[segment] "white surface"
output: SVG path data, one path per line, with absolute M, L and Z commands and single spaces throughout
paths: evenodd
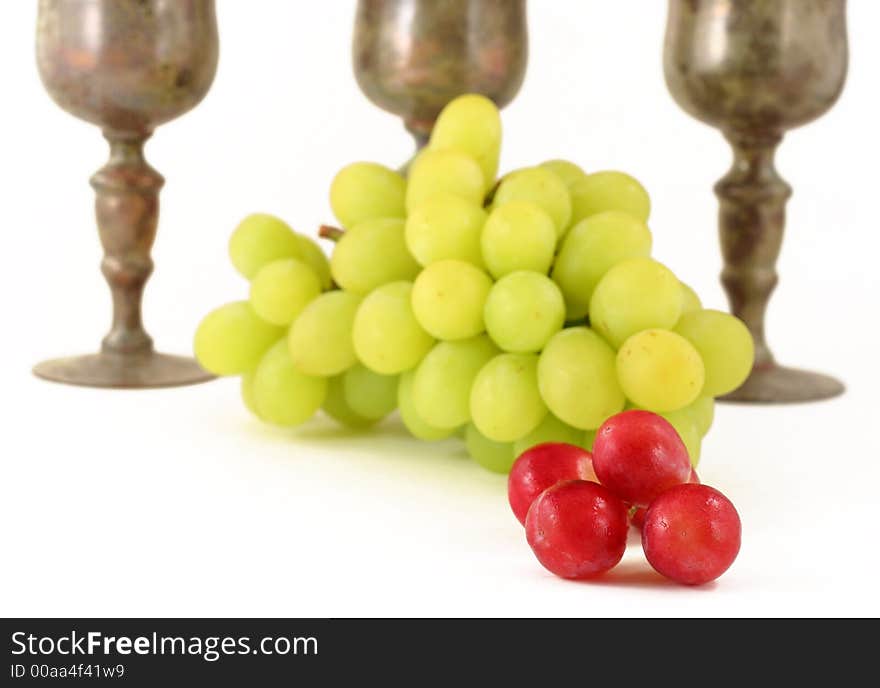
M 856 0 L 850 4 L 851 72 L 842 99 L 826 117 L 786 137 L 778 166 L 795 190 L 769 325 L 770 339 L 781 361 L 838 373 L 850 386 L 846 397 L 826 403 L 774 408 L 721 406 L 704 448 L 701 476 L 734 499 L 744 522 L 743 551 L 733 568 L 713 586 L 691 590 L 657 580 L 635 545 L 615 573 L 599 583 L 579 584 L 553 579 L 534 559 L 505 501 L 505 481 L 465 460 L 456 441 L 428 447 L 407 439 L 393 421 L 370 439 L 346 436 L 322 419 L 296 432 L 274 431 L 251 420 L 238 402 L 236 380 L 176 390 L 128 393 L 72 388 L 36 381 L 28 370 L 40 358 L 94 350 L 109 323 L 109 298 L 101 275 L 88 176 L 104 162 L 106 149 L 96 129 L 63 113 L 44 93 L 35 71 L 32 46 L 36 2 L 4 2 L 0 22 L 0 51 L 5 99 L 0 110 L 0 192 L 4 217 L 2 393 L 5 408 L 0 465 L 0 612 L 4 615 L 272 615 L 285 616 L 439 615 L 879 615 L 876 487 L 880 473 L 878 318 L 880 291 L 877 203 L 880 103 L 877 92 L 879 2 Z M 244 297 L 245 286 L 225 260 L 226 238 L 239 217 L 255 209 L 278 213 L 305 232 L 331 217 L 326 192 L 334 170 L 354 159 L 370 159 L 396 165 L 411 151 L 398 121 L 370 105 L 356 88 L 349 63 L 353 2 L 224 1 L 220 3 L 221 64 L 213 90 L 198 110 L 158 130 L 147 157 L 167 178 L 155 256 L 158 268 L 147 289 L 146 324 L 163 350 L 188 351 L 196 319 L 217 303 Z M 723 306 L 712 185 L 729 164 L 729 150 L 719 134 L 687 117 L 665 92 L 660 61 L 665 2 L 531 1 L 531 59 L 524 89 L 505 113 L 504 169 L 562 155 L 593 169 L 622 168 L 641 178 L 653 196 L 656 255 L 696 287 L 708 305 Z

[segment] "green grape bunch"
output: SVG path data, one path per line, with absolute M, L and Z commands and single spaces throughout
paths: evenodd
M 498 179 L 502 132 L 498 108 L 484 96 L 468 94 L 451 101 L 438 117 L 429 142 L 409 166 L 407 176 L 375 162 L 355 162 L 340 170 L 330 185 L 330 205 L 339 227 L 322 226 L 320 235 L 335 240 L 329 258 L 317 243 L 270 214 L 251 214 L 236 227 L 228 245 L 233 267 L 249 282 L 248 299 L 221 306 L 204 317 L 195 334 L 195 354 L 204 369 L 221 376 L 240 376 L 243 403 L 259 420 L 286 427 L 303 424 L 319 412 L 353 430 L 365 431 L 395 412 L 412 437 L 427 442 L 459 437 L 473 460 L 490 471 L 507 473 L 517 455 L 536 444 L 556 441 L 591 448 L 596 430 L 607 418 L 627 408 L 646 409 L 665 416 L 681 437 L 695 466 L 714 415 L 714 398 L 737 389 L 753 368 L 754 344 L 745 324 L 729 314 L 704 308 L 695 292 L 652 255 L 651 200 L 642 185 L 630 175 L 614 170 L 587 172 L 571 161 L 555 159 L 512 171 Z

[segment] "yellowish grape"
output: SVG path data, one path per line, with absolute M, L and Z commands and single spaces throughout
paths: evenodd
M 703 363 L 697 350 L 683 337 L 673 332 L 659 329 L 649 329 L 637 333 L 624 342 L 617 355 L 617 370 L 620 384 L 627 397 L 639 407 L 659 413 L 677 410 L 690 404 L 697 399 L 703 389 L 705 375 Z
M 331 286 L 332 281 L 329 261 L 326 255 L 318 244 L 311 238 L 297 233 L 297 239 L 300 246 L 302 255 L 300 258 L 310 266 L 318 277 L 322 290 L 328 290 Z
M 600 336 L 587 327 L 573 327 L 561 331 L 552 338 L 541 353 L 538 369 L 538 379 L 541 395 L 549 408 L 560 419 L 571 426 L 584 430 L 597 429 L 607 418 L 623 409 L 625 398 L 617 379 L 614 352 Z
M 400 174 L 384 166 L 370 162 L 355 162 L 341 169 L 332 181 L 330 189 L 330 203 L 334 214 L 344 228 L 348 229 L 364 221 L 381 218 L 405 218 L 405 204 L 406 182 Z
M 455 195 L 447 193 L 441 193 L 429 197 L 416 206 L 406 220 L 405 235 L 407 247 L 416 260 L 424 267 L 439 260 L 455 259 L 469 262 L 482 269 L 483 263 L 480 242 L 481 232 L 486 219 L 486 213 L 480 206 Z
M 361 301 L 360 297 L 341 290 L 334 290 L 319 296 L 306 307 L 293 324 L 288 335 L 288 342 L 290 354 L 295 366 L 302 372 L 309 375 L 330 377 L 339 374 L 355 364 L 356 360 L 352 338 L 354 318 Z
M 330 261 L 333 278 L 341 288 L 357 294 L 364 295 L 381 285 L 396 281 L 413 279 L 419 273 L 419 266 L 406 246 L 403 220 L 382 218 L 361 222 L 345 232 L 336 245 Z
M 293 322 L 305 307 L 321 293 L 321 286 L 318 277 L 309 265 L 299 259 L 281 259 L 267 264 L 261 268 L 253 278 L 250 290 L 250 303 L 257 315 L 267 321 L 280 326 L 285 326 Z
M 682 308 L 681 315 L 684 316 L 685 314 L 697 311 L 702 310 L 703 306 L 699 297 L 693 289 L 688 285 L 682 282 L 681 284 L 682 290 Z
M 264 356 L 256 370 L 253 383 L 253 398 L 260 418 L 270 423 L 281 426 L 296 426 L 308 420 L 321 406 L 326 396 L 327 382 L 325 378 L 308 376 L 301 373 L 295 368 L 288 352 L 287 342 L 283 340 L 273 346 Z
M 571 217 L 571 197 L 567 186 L 554 172 L 542 167 L 533 167 L 520 170 L 506 176 L 497 189 L 493 202 L 493 207 L 500 207 L 511 201 L 529 201 L 541 207 L 553 220 L 557 236 L 561 237 L 567 228 Z
M 539 352 L 553 335 L 561 329 L 564 323 L 565 309 L 562 294 L 554 282 L 543 274 L 527 271 L 518 271 L 506 275 L 493 285 L 485 302 L 484 315 L 486 330 L 494 342 L 503 350 L 516 353 Z
M 473 423 L 484 436 L 497 442 L 512 442 L 537 427 L 548 411 L 538 390 L 537 371 L 537 356 L 530 354 L 518 354 L 504 353 L 490 360 L 480 371 L 474 381 L 470 397 L 470 409 Z
M 497 106 L 485 96 L 477 94 L 467 94 L 458 97 L 449 102 L 440 113 L 433 128 L 428 146 L 432 150 L 454 149 L 469 155 L 480 165 L 486 190 L 492 185 L 498 171 L 502 131 L 500 115 Z
M 705 385 L 702 393 L 706 396 L 719 396 L 737 389 L 748 377 L 754 362 L 754 344 L 750 332 L 741 320 L 730 314 L 715 310 L 699 310 L 683 315 L 674 330 L 689 341 L 699 353 L 705 367 Z
M 546 274 L 553 260 L 557 238 L 555 226 L 552 219 L 540 206 L 528 201 L 509 201 L 491 211 L 483 227 L 480 241 L 483 260 L 492 276 L 498 279 L 509 273 L 519 270 L 530 270 Z
M 590 174 L 575 182 L 571 189 L 572 204 L 571 223 L 575 224 L 586 218 L 601 212 L 613 210 L 627 213 L 646 223 L 651 209 L 650 198 L 642 185 L 630 175 L 616 171 L 601 171 Z
M 356 414 L 364 418 L 377 420 L 383 418 L 394 410 L 396 405 L 398 382 L 397 376 L 391 375 L 382 375 L 374 372 L 362 365 L 357 364 L 342 374 L 343 382 L 344 398 L 348 407 Z
M 415 367 L 433 346 L 434 340 L 419 324 L 414 315 L 411 305 L 412 283 L 402 281 L 384 285 L 371 292 L 361 303 L 355 316 L 352 334 L 355 352 L 361 362 L 375 372 L 387 375 L 397 374 Z
M 401 419 L 407 429 L 415 438 L 426 441 L 434 441 L 443 439 L 451 436 L 456 432 L 456 428 L 439 428 L 432 426 L 420 417 L 413 401 L 412 394 L 415 371 L 410 370 L 402 374 L 399 379 L 398 394 L 397 400 Z
M 345 399 L 342 375 L 329 378 L 327 385 L 327 393 L 321 409 L 329 416 L 341 424 L 350 428 L 360 430 L 374 426 L 377 420 L 365 418 L 357 414 L 350 408 Z
M 517 456 L 510 442 L 496 442 L 486 437 L 472 424 L 468 424 L 465 430 L 465 442 L 468 453 L 474 461 L 491 472 L 505 474 L 509 472 Z
M 631 335 L 650 328 L 672 328 L 679 319 L 682 305 L 682 294 L 680 282 L 668 268 L 649 258 L 630 258 L 619 263 L 606 272 L 594 289 L 590 302 L 589 314 L 591 326 L 617 348 Z
M 416 156 L 410 168 L 406 194 L 406 212 L 413 212 L 422 202 L 439 193 L 448 193 L 459 196 L 474 205 L 481 205 L 485 188 L 483 174 L 479 165 L 472 157 L 456 150 L 437 150 L 425 149 Z
M 241 221 L 230 237 L 228 249 L 231 261 L 238 272 L 249 281 L 265 264 L 284 258 L 303 258 L 304 254 L 301 240 L 283 220 L 268 214 L 259 213 L 248 216 Z
M 584 178 L 586 174 L 581 167 L 574 163 L 567 160 L 557 159 L 542 162 L 540 166 L 549 170 L 556 174 L 566 185 L 570 190 L 575 183 Z
M 469 263 L 457 260 L 443 260 L 432 263 L 420 273 L 413 284 L 412 295 L 412 309 L 419 324 L 432 336 L 444 340 L 454 340 L 472 337 L 484 331 L 483 308 L 492 285 L 491 279 L 483 271 Z
M 560 420 L 553 413 L 548 413 L 538 427 L 513 443 L 514 454 L 518 456 L 530 448 L 540 444 L 551 442 L 566 443 L 581 446 L 584 432 L 569 425 Z
M 206 370 L 216 375 L 239 375 L 253 370 L 267 350 L 284 335 L 284 330 L 263 320 L 257 316 L 247 301 L 226 304 L 212 311 L 203 318 L 196 331 L 194 339 L 194 353 L 200 365 Z

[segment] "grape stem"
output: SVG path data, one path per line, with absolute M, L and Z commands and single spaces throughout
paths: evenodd
M 345 233 L 343 229 L 330 225 L 322 224 L 319 228 L 318 233 L 319 237 L 331 240 L 331 241 L 338 242 Z

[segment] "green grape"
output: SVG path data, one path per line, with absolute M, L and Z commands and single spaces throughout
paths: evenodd
M 419 266 L 407 248 L 404 233 L 404 220 L 382 218 L 364 221 L 347 230 L 335 246 L 330 262 L 333 279 L 343 289 L 363 296 L 381 285 L 396 281 L 413 279 L 418 274 Z
M 412 393 L 413 401 L 420 417 L 434 427 L 443 428 L 454 428 L 462 425 L 470 420 L 470 393 L 475 377 L 482 367 L 499 352 L 487 336 L 481 335 L 469 339 L 450 342 L 440 342 L 427 354 L 416 369 Z
M 488 438 L 497 442 L 512 442 L 537 427 L 547 414 L 547 407 L 542 400 L 538 389 L 537 370 L 538 356 L 531 354 L 504 353 L 493 358 L 478 372 L 471 389 L 470 400 L 470 412 L 474 424 L 480 432 Z
M 560 288 L 565 299 L 568 320 L 582 319 L 588 312 L 590 300 L 596 285 L 610 268 L 626 259 L 650 256 L 652 239 L 650 231 L 645 223 L 629 215 L 616 211 L 609 211 L 594 215 L 576 224 L 567 234 L 562 244 L 553 267 L 552 276 Z
M 548 343 L 541 354 L 538 367 L 538 380 L 541 395 L 552 412 L 560 419 L 569 425 L 584 430 L 597 429 L 607 418 L 623 409 L 625 397 L 617 380 L 614 352 L 600 336 L 586 327 L 575 327 L 563 330 L 555 335 Z
M 467 450 L 472 459 L 487 470 L 497 473 L 508 474 L 517 456 L 511 443 L 507 442 L 496 442 L 486 437 L 471 423 L 465 428 L 465 442 Z
M 288 334 L 289 351 L 294 364 L 303 374 L 328 377 L 341 373 L 356 363 L 356 357 L 352 340 L 352 331 L 355 315 L 362 299 L 358 296 L 341 290 L 334 290 L 320 295 L 308 305 L 294 322 Z
M 598 428 L 596 429 L 588 430 L 584 433 L 582 441 L 580 446 L 581 446 L 588 451 L 592 452 L 595 439 L 597 434 Z
M 699 433 L 701 437 L 706 435 L 711 427 L 714 419 L 714 401 L 712 397 L 706 396 L 701 396 L 687 407 L 688 412 L 692 415 L 696 424 Z
M 400 174 L 380 164 L 368 162 L 355 162 L 341 169 L 332 181 L 330 189 L 330 202 L 333 213 L 346 230 L 365 221 L 382 218 L 405 218 L 405 207 L 406 181 Z
M 551 170 L 541 167 L 533 167 L 523 169 L 506 176 L 499 186 L 494 196 L 493 207 L 500 207 L 513 200 L 533 202 L 545 211 L 553 220 L 557 237 L 562 237 L 569 224 L 571 213 L 571 196 L 565 183 Z
M 321 409 L 329 416 L 341 424 L 350 428 L 360 430 L 368 428 L 375 424 L 377 420 L 362 417 L 350 408 L 345 399 L 343 383 L 343 376 L 339 375 L 329 379 L 327 383 L 327 393 Z
M 517 270 L 530 270 L 546 274 L 549 270 L 555 252 L 557 237 L 555 226 L 550 216 L 534 203 L 526 201 L 511 201 L 492 210 L 483 227 L 480 240 L 483 259 L 490 273 L 497 279 Z
M 565 443 L 580 446 L 583 438 L 583 431 L 575 428 L 558 419 L 555 415 L 549 412 L 540 425 L 529 433 L 515 441 L 513 445 L 514 453 L 517 457 L 530 448 L 548 442 Z
M 689 313 L 704 309 L 703 308 L 700 298 L 690 286 L 682 282 L 681 284 L 682 290 L 682 306 L 681 315 L 683 316 Z
M 457 260 L 442 260 L 431 264 L 422 271 L 416 279 L 412 291 L 412 309 L 419 324 L 434 337 L 445 340 L 454 340 L 472 337 L 484 331 L 483 308 L 492 285 L 491 279 L 481 270 L 469 263 Z
M 362 363 L 375 372 L 387 375 L 397 374 L 415 367 L 432 347 L 434 340 L 419 324 L 413 313 L 411 305 L 412 283 L 400 281 L 384 285 L 371 292 L 361 303 L 355 316 L 352 334 L 355 352 Z
M 542 162 L 540 167 L 548 169 L 557 175 L 566 185 L 571 190 L 572 186 L 578 181 L 584 178 L 586 174 L 581 167 L 574 163 L 566 160 L 558 159 Z
M 650 198 L 642 185 L 630 175 L 616 171 L 602 171 L 586 175 L 571 187 L 572 210 L 571 225 L 575 224 L 586 218 L 601 212 L 613 210 L 627 213 L 646 223 L 651 209 Z
M 689 411 L 690 406 L 674 411 L 659 414 L 667 420 L 674 428 L 687 449 L 692 467 L 696 467 L 700 458 L 702 437 L 699 431 L 693 415 Z
M 401 419 L 407 429 L 415 438 L 426 441 L 434 441 L 443 439 L 451 436 L 456 432 L 456 428 L 439 428 L 432 426 L 419 416 L 412 397 L 415 372 L 411 370 L 402 374 L 399 379 L 398 394 L 397 400 Z
M 264 356 L 256 370 L 253 385 L 253 398 L 260 418 L 270 423 L 281 426 L 296 426 L 308 420 L 321 406 L 326 396 L 327 382 L 325 378 L 304 375 L 295 368 L 289 354 L 287 342 L 283 340 L 273 346 Z
M 703 363 L 697 350 L 683 337 L 673 332 L 659 329 L 648 329 L 633 335 L 624 342 L 617 355 L 617 369 L 620 385 L 627 397 L 639 407 L 658 413 L 677 410 L 694 402 L 703 390 L 705 373 Z
M 298 259 L 282 259 L 267 264 L 258 271 L 251 282 L 250 295 L 250 303 L 257 315 L 267 321 L 280 326 L 286 326 L 293 322 L 306 306 L 322 293 L 319 279 L 310 266 Z
M 538 352 L 564 325 L 565 309 L 563 298 L 559 289 L 551 279 L 537 272 L 519 271 L 506 275 L 493 285 L 485 302 L 484 315 L 486 330 L 495 343 L 505 351 L 517 353 Z
M 695 347 L 703 361 L 705 368 L 705 385 L 701 394 L 712 397 L 722 395 L 737 389 L 745 380 L 751 371 L 754 361 L 754 343 L 750 332 L 741 320 L 730 314 L 715 310 L 701 310 L 686 314 L 679 320 L 674 329 Z
M 301 259 L 310 266 L 318 277 L 322 290 L 329 290 L 332 284 L 332 280 L 329 261 L 326 255 L 318 244 L 311 238 L 297 233 L 297 239 L 301 249 L 302 253 Z
M 240 389 L 241 398 L 245 406 L 250 412 L 256 416 L 258 416 L 256 401 L 254 397 L 253 386 L 255 374 L 252 370 L 251 372 L 245 373 L 241 376 Z
M 438 193 L 448 193 L 459 196 L 474 205 L 482 205 L 483 196 L 485 187 L 483 174 L 479 164 L 472 157 L 455 150 L 437 150 L 425 149 L 415 157 L 410 167 L 406 195 L 406 210 L 411 213 L 424 201 Z
M 200 322 L 194 337 L 194 353 L 200 365 L 206 370 L 216 375 L 239 375 L 253 370 L 267 350 L 284 335 L 284 330 L 259 318 L 247 301 L 228 303 L 212 311 Z
M 483 261 L 480 243 L 480 237 L 486 218 L 486 213 L 479 205 L 469 202 L 462 198 L 448 193 L 440 193 L 427 198 L 416 206 L 406 220 L 405 239 L 409 251 L 422 266 L 427 266 L 436 261 L 446 259 L 455 259 L 469 262 L 479 268 L 483 268 Z
M 396 404 L 398 381 L 397 376 L 389 375 L 382 375 L 374 372 L 362 365 L 357 364 L 344 372 L 343 379 L 344 398 L 349 408 L 358 415 L 365 418 L 379 420 L 394 411 Z
M 432 150 L 454 149 L 469 155 L 478 163 L 481 169 L 486 190 L 493 185 L 498 169 L 502 134 L 501 119 L 497 106 L 490 99 L 478 94 L 467 94 L 458 97 L 449 102 L 440 113 L 434 125 L 428 146 Z
M 681 312 L 682 300 L 680 283 L 673 273 L 663 265 L 649 258 L 641 257 L 626 260 L 614 266 L 604 275 L 596 286 L 591 297 L 589 311 L 591 326 L 617 348 L 632 334 L 651 328 L 672 328 L 678 320 Z
M 303 248 L 300 240 L 294 232 L 283 220 L 268 214 L 257 213 L 248 216 L 241 221 L 230 237 L 228 249 L 232 264 L 240 274 L 249 280 L 266 264 L 284 258 L 303 258 Z

